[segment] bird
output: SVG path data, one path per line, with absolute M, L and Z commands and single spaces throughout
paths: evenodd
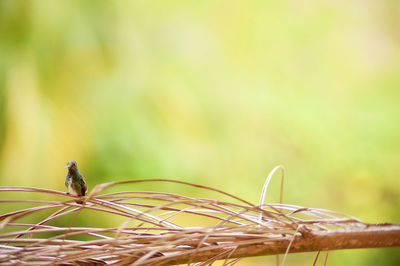
M 80 197 L 85 196 L 87 191 L 87 186 L 83 178 L 83 177 L 78 170 L 76 161 L 69 161 L 65 167 L 63 167 L 68 169 L 68 172 L 66 178 L 65 185 L 68 191 L 67 194 L 70 195 Z M 82 204 L 85 203 L 81 200 L 74 200 L 78 203 Z

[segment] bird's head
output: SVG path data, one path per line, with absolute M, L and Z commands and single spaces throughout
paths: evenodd
M 77 165 L 75 161 L 69 161 L 65 167 L 63 168 L 66 168 L 70 171 L 77 171 Z

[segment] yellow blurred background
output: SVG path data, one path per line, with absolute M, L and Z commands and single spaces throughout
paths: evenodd
M 214 187 L 257 204 L 267 173 L 280 163 L 286 167 L 284 202 L 303 206 L 325 208 L 348 213 L 368 223 L 400 223 L 400 90 L 400 3 L 396 1 L 207 1 L 20 1 L 2 0 L 0 4 L 0 186 L 32 186 L 65 191 L 64 183 L 66 172 L 63 168 L 69 160 L 75 160 L 90 189 L 103 182 L 151 178 L 176 179 Z M 399 265 L 399 249 L 382 250 L 336 251 L 329 255 L 328 265 Z M 288 265 L 312 265 L 315 253 L 289 257 Z M 268 191 L 267 202 L 278 202 L 280 181 L 277 173 Z M 243 264 L 274 264 L 275 258 L 244 259 Z M 187 193 L 183 186 L 162 185 L 154 190 Z M 194 196 L 206 196 L 195 190 L 189 193 Z

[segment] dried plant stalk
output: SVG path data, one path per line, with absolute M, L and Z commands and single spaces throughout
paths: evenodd
M 0 201 L 4 208 L 9 203 L 34 205 L 0 214 L 0 264 L 69 264 L 154 265 L 188 264 L 199 262 L 206 265 L 218 260 L 225 260 L 225 266 L 237 262 L 237 258 L 266 255 L 341 249 L 396 247 L 400 247 L 400 226 L 387 224 L 377 225 L 367 225 L 352 217 L 328 210 L 309 208 L 286 204 L 263 204 L 255 205 L 222 191 L 203 186 L 195 185 L 179 181 L 154 179 L 110 183 L 97 186 L 85 200 L 83 205 L 75 203 L 74 199 L 62 192 L 43 189 L 20 187 L 0 187 L 0 192 L 15 192 L 15 198 Z M 230 198 L 226 201 L 186 196 L 160 192 L 127 191 L 115 193 L 99 194 L 106 188 L 124 184 L 138 182 L 173 182 L 214 191 Z M 77 214 L 84 216 L 85 212 L 96 212 L 122 218 L 127 221 L 117 227 L 80 227 L 75 221 L 73 225 L 60 226 L 60 219 L 70 217 L 73 222 Z M 22 200 L 28 192 L 40 193 L 41 195 L 61 197 L 65 200 Z M 47 210 L 53 212 L 35 223 L 19 222 L 19 220 L 33 220 Z M 199 221 L 212 226 L 190 227 L 183 225 L 186 221 Z

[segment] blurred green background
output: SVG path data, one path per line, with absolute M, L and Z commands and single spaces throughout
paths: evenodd
M 1 0 L 0 5 L 0 186 L 34 186 L 64 191 L 65 165 L 69 160 L 76 160 L 91 189 L 98 183 L 133 179 L 156 178 L 176 179 L 214 187 L 257 203 L 267 174 L 275 165 L 282 164 L 286 169 L 284 203 L 331 209 L 350 214 L 370 223 L 400 223 L 400 188 L 398 177 L 400 166 L 400 2 L 393 1 L 125 1 L 21 1 Z M 397 265 L 400 251 L 388 250 L 338 251 L 330 253 L 329 265 Z M 268 190 L 267 202 L 279 201 L 279 173 Z M 311 265 L 315 255 L 293 255 L 289 265 Z M 183 186 L 162 185 L 152 189 L 179 193 L 188 193 Z M 243 264 L 275 263 L 272 258 L 246 259 Z M 196 196 L 206 196 L 194 189 L 190 194 Z

